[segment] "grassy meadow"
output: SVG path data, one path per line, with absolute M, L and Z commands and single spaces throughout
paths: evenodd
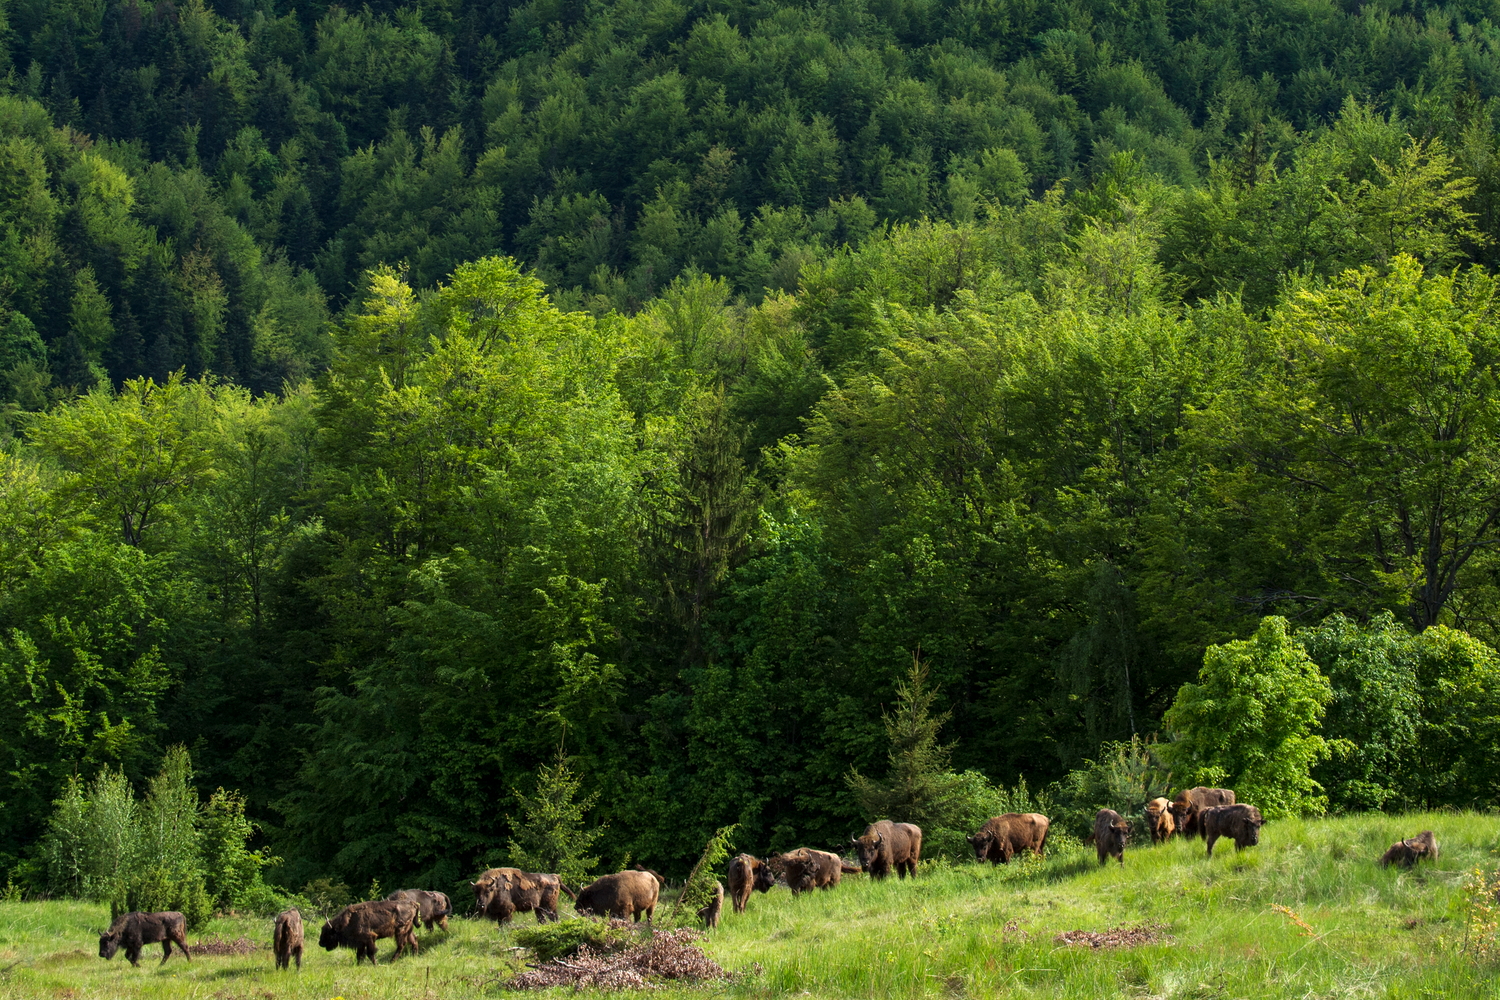
M 838 888 L 793 899 L 783 887 L 753 898 L 746 915 L 727 913 L 706 948 L 725 968 L 742 974 L 733 982 L 661 991 L 719 996 L 1269 997 L 1494 997 L 1500 989 L 1500 964 L 1461 952 L 1466 926 L 1465 873 L 1479 865 L 1493 871 L 1500 842 L 1500 818 L 1469 813 L 1273 822 L 1264 827 L 1262 845 L 1238 854 L 1224 841 L 1209 862 L 1199 841 L 1128 849 L 1125 866 L 1098 867 L 1092 852 L 1072 844 L 1045 859 L 1002 867 L 930 864 L 915 882 L 847 877 Z M 220 919 L 189 939 L 250 937 L 260 947 L 252 955 L 174 959 L 159 967 L 160 946 L 149 948 L 139 969 L 97 958 L 97 933 L 108 920 L 104 908 L 72 902 L 0 903 L 0 998 L 202 998 L 206 1000 L 461 998 L 497 995 L 524 958 L 492 923 L 455 919 L 449 933 L 420 931 L 421 956 L 387 963 L 392 944 L 381 942 L 381 966 L 356 968 L 350 951 L 327 953 L 316 947 L 317 922 L 311 921 L 302 972 L 277 973 L 271 964 L 269 919 Z M 1409 872 L 1380 869 L 1373 861 L 1393 839 L 1425 828 L 1436 830 L 1444 853 L 1437 864 Z M 1059 932 L 1107 930 L 1121 925 L 1155 925 L 1163 940 L 1145 946 L 1109 950 L 1056 944 Z

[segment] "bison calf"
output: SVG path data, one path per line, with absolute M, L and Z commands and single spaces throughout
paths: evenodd
M 1115 857 L 1123 867 L 1123 855 L 1129 836 L 1129 824 L 1120 814 L 1111 809 L 1101 809 L 1097 812 L 1094 827 L 1094 840 L 1099 863 L 1104 866 L 1110 857 Z
M 1437 841 L 1432 831 L 1423 831 L 1415 838 L 1401 840 L 1393 844 L 1380 859 L 1381 867 L 1387 867 L 1393 863 L 1405 868 L 1411 868 L 1422 860 L 1436 860 L 1439 853 Z
M 275 919 L 273 939 L 273 947 L 276 968 L 281 969 L 289 968 L 293 958 L 300 971 L 304 941 L 303 923 L 299 910 L 293 908 L 281 912 Z
M 162 965 L 171 955 L 171 944 L 175 942 L 186 959 L 192 959 L 185 941 L 185 918 L 181 912 L 165 911 L 147 913 L 133 911 L 121 915 L 114 920 L 109 928 L 99 939 L 99 956 L 109 961 L 122 946 L 128 960 L 134 966 L 138 966 L 143 945 L 160 942 L 163 947 Z
M 1159 844 L 1169 839 L 1176 830 L 1176 825 L 1169 800 L 1162 796 L 1149 801 L 1144 809 L 1147 825 L 1150 831 L 1153 844 Z
M 769 864 L 748 854 L 740 854 L 730 862 L 728 873 L 729 894 L 734 911 L 738 913 L 744 912 L 752 891 L 768 892 L 775 884 L 775 878 Z
M 698 917 L 704 921 L 706 929 L 714 929 L 718 927 L 725 893 L 723 884 L 715 880 L 712 896 L 708 903 L 697 910 Z
M 913 824 L 881 820 L 869 825 L 862 835 L 851 840 L 859 859 L 861 869 L 875 879 L 885 878 L 894 867 L 900 878 L 915 874 L 920 858 L 922 830 Z
M 1258 844 L 1260 827 L 1265 823 L 1257 807 L 1241 804 L 1211 807 L 1202 811 L 1198 816 L 1207 845 L 1207 857 L 1211 859 L 1215 842 L 1221 837 L 1232 838 L 1238 851 Z

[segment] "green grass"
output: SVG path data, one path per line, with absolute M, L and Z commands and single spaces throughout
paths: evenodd
M 846 878 L 839 888 L 793 899 L 784 888 L 754 897 L 746 915 L 727 913 L 707 948 L 726 969 L 747 972 L 733 984 L 663 991 L 721 996 L 943 997 L 1494 997 L 1500 990 L 1500 967 L 1459 953 L 1465 925 L 1463 874 L 1476 866 L 1495 867 L 1500 820 L 1475 813 L 1271 822 L 1260 846 L 1237 855 L 1228 844 L 1209 862 L 1199 841 L 1130 849 L 1124 866 L 1098 867 L 1091 853 L 1074 846 L 1046 859 L 1002 867 L 928 865 L 917 880 Z M 483 997 L 500 995 L 503 980 L 519 965 L 509 931 L 497 932 L 493 924 L 457 919 L 450 934 L 421 932 L 422 955 L 387 964 L 391 943 L 381 942 L 382 966 L 356 968 L 350 951 L 326 953 L 310 942 L 302 972 L 278 973 L 272 967 L 269 920 L 217 920 L 203 934 L 264 941 L 264 949 L 248 957 L 173 959 L 163 968 L 144 957 L 140 969 L 96 958 L 96 934 L 107 918 L 102 908 L 70 902 L 0 904 L 0 997 L 191 998 L 242 1000 Z M 1114 951 L 1058 946 L 1057 933 L 1147 923 L 1161 924 L 1173 941 Z M 1373 861 L 1391 841 L 1424 828 L 1436 830 L 1444 851 L 1439 863 L 1410 872 L 1379 869 Z

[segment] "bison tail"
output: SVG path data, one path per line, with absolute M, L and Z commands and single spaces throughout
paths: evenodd
M 562 891 L 568 896 L 570 900 L 576 901 L 577 897 L 577 893 L 573 890 L 572 890 L 559 880 L 559 885 Z
M 842 874 L 859 874 L 862 870 L 859 866 L 850 864 L 846 862 L 840 861 L 840 870 Z

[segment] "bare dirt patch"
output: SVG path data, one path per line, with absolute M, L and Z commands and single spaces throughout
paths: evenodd
M 1054 938 L 1056 943 L 1072 946 L 1086 946 L 1096 949 L 1136 947 L 1160 943 L 1172 943 L 1175 939 L 1164 932 L 1166 924 L 1144 924 L 1135 926 L 1121 925 L 1115 928 L 1101 932 L 1078 930 L 1063 932 Z
M 647 941 L 632 944 L 620 950 L 602 953 L 584 943 L 573 956 L 554 959 L 520 974 L 505 983 L 504 988 L 512 990 L 528 990 L 567 986 L 577 989 L 650 989 L 671 981 L 699 981 L 728 979 L 728 974 L 693 943 L 705 935 L 690 928 L 656 933 Z

